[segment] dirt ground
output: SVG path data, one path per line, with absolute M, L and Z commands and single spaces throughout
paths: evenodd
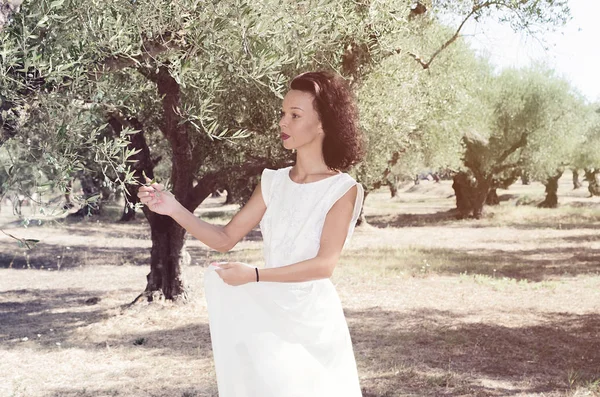
M 346 313 L 365 397 L 421 396 L 600 396 L 600 198 L 588 198 L 585 188 L 573 191 L 567 174 L 561 181 L 558 210 L 538 209 L 533 205 L 543 198 L 543 185 L 517 185 L 499 193 L 502 205 L 488 209 L 485 220 L 455 220 L 451 213 L 454 203 L 450 181 L 404 186 L 393 200 L 385 190 L 370 194 L 364 208 L 369 225 L 358 228 L 333 277 Z M 172 396 L 177 397 L 217 396 L 202 282 L 204 267 L 213 259 L 238 260 L 261 265 L 261 236 L 256 230 L 227 254 L 214 253 L 197 241 L 187 241 L 192 263 L 183 270 L 192 292 L 189 304 L 157 303 L 126 306 L 144 289 L 150 250 L 149 230 L 143 218 L 129 224 L 117 223 L 119 209 L 115 207 L 105 216 L 77 222 L 53 222 L 32 217 L 27 228 L 4 207 L 0 215 L 0 228 L 14 237 L 40 239 L 40 243 L 29 251 L 19 247 L 13 238 L 0 233 L 0 397 Z M 211 199 L 196 212 L 205 220 L 223 224 L 236 208 Z

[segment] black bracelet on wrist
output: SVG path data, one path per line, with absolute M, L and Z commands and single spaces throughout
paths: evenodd
M 258 268 L 255 268 L 256 276 L 256 282 L 259 282 L 259 273 Z

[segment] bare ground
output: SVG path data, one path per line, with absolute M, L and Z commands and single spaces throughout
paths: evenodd
M 571 191 L 566 176 L 561 187 L 561 209 L 547 210 L 518 204 L 542 199 L 543 186 L 514 186 L 500 194 L 504 202 L 480 221 L 456 221 L 452 215 L 453 199 L 449 183 L 407 186 L 392 200 L 384 190 L 370 195 L 365 208 L 370 225 L 358 229 L 334 276 L 350 327 L 365 397 L 386 396 L 589 396 L 600 394 L 600 199 L 587 197 L 585 190 Z M 131 224 L 113 223 L 118 211 L 104 218 L 75 222 L 31 224 L 24 229 L 2 210 L 2 229 L 18 237 L 42 240 L 27 256 L 9 236 L 0 236 L 0 396 L 20 397 L 155 396 L 196 397 L 217 395 L 202 282 L 204 266 L 215 258 L 239 260 L 261 264 L 261 236 L 255 231 L 230 254 L 213 253 L 196 240 L 187 242 L 193 263 L 183 270 L 193 294 L 189 304 L 158 303 L 125 307 L 145 286 L 150 244 L 148 227 L 142 219 Z M 197 212 L 204 218 L 221 223 L 236 210 L 210 201 Z

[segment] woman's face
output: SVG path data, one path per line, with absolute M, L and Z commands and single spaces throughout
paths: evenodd
M 322 148 L 322 144 L 324 137 L 322 125 L 317 112 L 314 108 L 313 103 L 314 98 L 312 94 L 307 92 L 296 90 L 290 90 L 286 95 L 283 102 L 280 123 L 280 136 L 285 149 L 298 149 L 302 147 L 315 146 Z

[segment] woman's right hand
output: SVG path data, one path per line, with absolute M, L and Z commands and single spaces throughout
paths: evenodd
M 141 203 L 147 206 L 152 211 L 159 214 L 170 216 L 173 214 L 180 205 L 171 192 L 164 190 L 164 186 L 161 184 L 155 183 L 149 184 L 152 182 L 147 178 L 145 179 L 148 184 L 140 187 L 137 195 Z

